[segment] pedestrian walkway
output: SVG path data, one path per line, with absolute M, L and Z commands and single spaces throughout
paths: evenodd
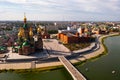
M 59 56 L 58 58 L 60 61 L 68 71 L 70 73 L 74 80 L 86 80 L 86 79 L 74 66 L 63 56 Z

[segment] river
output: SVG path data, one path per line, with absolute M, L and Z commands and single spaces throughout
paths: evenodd
M 119 43 L 120 39 L 120 36 L 114 36 L 116 37 L 112 37 L 106 38 L 104 42 L 108 49 L 108 53 L 105 55 L 104 55 L 101 57 L 91 60 L 89 60 L 85 63 L 81 65 L 78 65 L 76 66 L 79 71 L 89 80 L 120 80 L 120 41 Z M 72 78 L 68 72 L 67 72 L 65 68 L 61 68 L 63 69 L 52 70 L 50 71 L 34 72 L 19 73 L 11 72 L 6 72 L 0 73 L 0 80 L 72 80 Z

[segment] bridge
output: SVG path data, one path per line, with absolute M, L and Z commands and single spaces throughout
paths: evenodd
M 63 56 L 59 56 L 58 58 L 60 61 L 68 71 L 70 73 L 74 80 L 86 80 L 86 79 L 74 66 Z

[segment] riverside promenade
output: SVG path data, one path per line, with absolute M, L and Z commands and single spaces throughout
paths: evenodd
M 113 33 L 115 34 L 104 35 L 99 37 L 98 39 L 98 43 L 100 47 L 99 48 L 99 49 L 91 51 L 92 52 L 82 54 L 82 58 L 81 56 L 79 56 L 74 59 L 72 59 L 68 60 L 72 63 L 76 63 L 82 61 L 86 61 L 84 60 L 91 59 L 92 58 L 100 55 L 104 53 L 101 53 L 105 51 L 103 50 L 105 50 L 103 44 L 102 45 L 102 40 L 104 37 L 115 36 L 113 35 L 118 35 L 118 33 Z M 6 63 L 0 63 L 0 69 L 30 69 L 31 67 L 31 62 L 25 62 L 17 63 L 19 62 L 15 63 L 10 63 L 4 62 Z M 62 65 L 62 63 L 58 61 L 53 61 L 55 62 L 50 61 L 52 62 L 44 62 L 37 64 L 39 63 L 35 64 L 36 66 L 36 68 L 43 68 L 47 67 L 60 66 Z
M 64 56 L 60 56 L 58 57 L 60 61 L 71 75 L 72 76 L 74 80 L 86 80 L 86 78 L 73 66 Z

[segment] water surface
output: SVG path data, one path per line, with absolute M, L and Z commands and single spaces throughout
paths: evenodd
M 104 55 L 101 57 L 94 60 L 87 61 L 87 62 L 83 64 L 85 65 L 78 65 L 76 66 L 79 71 L 89 80 L 120 80 L 120 36 L 116 36 L 114 37 L 110 37 L 104 40 L 106 41 L 104 42 L 108 49 L 108 53 L 105 55 Z M 65 68 L 60 69 L 56 70 L 41 72 L 34 72 L 20 73 L 10 72 L 4 73 L 0 73 L 0 80 L 72 80 L 72 78 L 68 72 L 67 72 Z M 112 71 L 116 72 L 113 75 Z

